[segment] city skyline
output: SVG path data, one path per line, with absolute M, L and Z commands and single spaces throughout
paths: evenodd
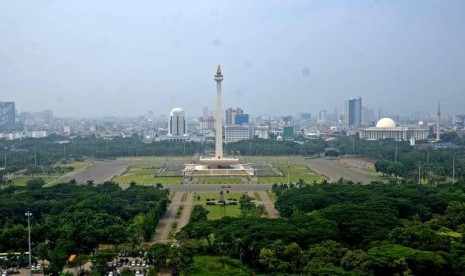
M 254 114 L 286 114 L 311 111 L 314 115 L 320 110 L 343 109 L 345 99 L 360 96 L 366 105 L 376 109 L 380 108 L 391 114 L 409 114 L 415 111 L 434 113 L 440 99 L 444 113 L 464 113 L 461 104 L 465 99 L 465 81 L 460 75 L 465 69 L 465 53 L 461 50 L 465 45 L 465 19 L 461 16 L 465 6 L 463 2 L 343 2 L 316 2 L 296 1 L 291 3 L 273 2 L 265 6 L 261 3 L 238 2 L 235 6 L 228 2 L 177 3 L 125 2 L 43 2 L 0 3 L 0 76 L 1 102 L 15 101 L 18 111 L 33 111 L 51 109 L 59 117 L 139 116 L 152 109 L 157 114 L 168 113 L 171 108 L 178 106 L 183 108 L 187 114 L 200 114 L 210 87 L 211 68 L 220 63 L 229 77 L 223 106 L 240 106 Z

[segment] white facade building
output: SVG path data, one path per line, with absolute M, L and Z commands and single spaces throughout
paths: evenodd
M 360 130 L 360 139 L 369 140 L 393 139 L 397 141 L 409 141 L 412 137 L 416 140 L 427 140 L 429 133 L 429 131 L 423 128 L 422 122 L 420 122 L 418 128 L 414 129 L 406 127 L 397 127 L 395 122 L 390 118 L 382 118 L 377 122 L 376 127 L 372 127 Z
M 243 140 L 250 139 L 251 130 L 250 126 L 243 125 L 241 126 L 225 126 L 225 140 L 224 138 L 225 143 L 229 143 L 236 142 Z
M 258 138 L 263 139 L 269 139 L 269 126 L 265 125 L 261 126 L 256 126 L 255 132 Z
M 180 108 L 173 108 L 170 112 L 169 130 L 168 135 L 169 136 L 184 136 L 186 133 L 186 127 L 185 116 L 184 111 Z

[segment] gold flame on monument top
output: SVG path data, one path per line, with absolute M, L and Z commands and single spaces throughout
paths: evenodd
M 221 76 L 222 74 L 221 68 L 220 65 L 218 65 L 216 74 L 217 76 Z

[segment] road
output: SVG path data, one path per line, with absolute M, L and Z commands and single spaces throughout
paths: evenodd
M 186 226 L 189 221 L 189 220 L 193 206 L 194 198 L 194 193 L 190 192 L 189 192 L 185 201 L 186 202 L 182 202 L 183 206 L 183 210 L 178 222 L 177 229 L 177 231 L 181 230 L 184 226 Z
M 262 191 L 271 190 L 272 185 L 258 184 L 233 184 L 229 185 L 219 184 L 174 184 L 176 185 L 170 184 L 172 185 L 164 185 L 164 187 L 168 189 L 172 192 L 211 192 L 219 191 L 220 189 L 227 190 L 234 192 L 247 192 Z M 228 188 L 221 188 L 226 186 L 231 186 Z
M 92 166 L 74 171 L 59 180 L 62 182 L 68 182 L 73 179 L 75 179 L 77 183 L 86 183 L 89 179 L 95 183 L 102 183 L 110 180 L 114 177 L 120 175 L 126 171 L 128 167 L 137 162 L 138 161 L 115 159 L 117 160 L 89 160 L 92 164 Z
M 367 184 L 376 179 L 377 178 L 364 171 L 357 168 L 351 168 L 348 164 L 344 165 L 337 159 L 329 159 L 321 158 L 307 159 L 301 158 L 302 162 L 306 164 L 315 172 L 326 176 L 329 178 L 329 182 L 335 182 L 341 178 L 352 181 Z
M 155 237 L 154 241 L 161 242 L 167 242 L 172 241 L 169 239 L 169 235 L 173 222 L 175 221 L 175 217 L 180 205 L 181 205 L 182 201 L 183 192 L 175 192 L 175 193 L 164 215 L 157 225 Z
M 259 193 L 258 191 L 259 197 L 260 195 L 261 202 L 265 207 L 269 218 L 278 218 L 279 216 L 279 214 L 277 210 L 275 209 L 274 204 L 269 196 L 267 192 L 260 191 Z

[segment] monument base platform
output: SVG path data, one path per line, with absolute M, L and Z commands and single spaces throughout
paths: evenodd
M 185 168 L 183 171 L 183 176 L 199 176 L 206 177 L 210 176 L 215 177 L 240 176 L 254 176 L 255 171 L 250 164 L 242 164 L 232 165 L 225 167 L 218 167 L 212 168 L 207 165 L 190 164 L 186 164 Z

